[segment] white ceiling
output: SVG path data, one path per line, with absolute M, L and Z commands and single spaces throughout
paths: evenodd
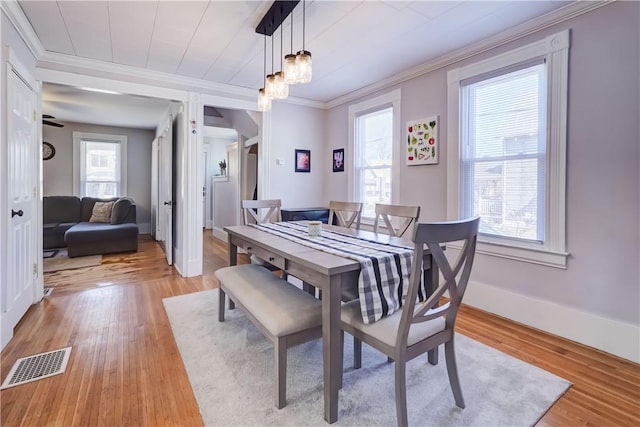
M 152 70 L 255 90 L 263 85 L 263 36 L 255 32 L 255 27 L 271 5 L 272 1 L 19 1 L 20 5 L 45 50 L 50 52 Z M 568 1 L 341 1 L 310 0 L 306 4 L 306 49 L 313 54 L 313 80 L 309 84 L 291 86 L 291 96 L 321 102 L 326 102 L 424 63 L 572 3 Z M 302 1 L 294 10 L 293 51 L 301 49 Z M 283 25 L 284 55 L 290 51 L 290 18 Z M 280 30 L 274 36 L 276 60 L 275 71 L 279 69 L 280 45 Z

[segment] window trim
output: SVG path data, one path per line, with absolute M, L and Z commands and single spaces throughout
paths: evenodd
M 570 33 L 568 29 L 538 41 L 482 61 L 451 70 L 447 74 L 448 94 L 447 197 L 447 218 L 451 220 L 459 218 L 460 195 L 460 148 L 461 82 L 484 74 L 538 58 L 543 58 L 547 65 L 547 189 L 547 199 L 544 244 L 530 242 L 519 242 L 479 235 L 477 246 L 478 253 L 565 269 L 568 255 L 566 251 L 566 149 L 568 78 L 568 65 L 570 41 Z
M 73 194 L 78 197 L 83 197 L 81 194 L 81 173 L 83 160 L 81 154 L 81 145 L 84 140 L 88 140 L 100 142 L 114 143 L 120 145 L 120 197 L 126 197 L 128 192 L 127 179 L 127 135 L 122 135 L 102 134 L 82 132 L 73 132 Z
M 391 203 L 395 204 L 399 203 L 400 181 L 400 165 L 401 155 L 400 150 L 404 147 L 400 144 L 402 131 L 401 122 L 401 89 L 396 89 L 392 91 L 356 104 L 353 104 L 348 107 L 348 120 L 349 150 L 345 150 L 345 165 L 350 165 L 347 169 L 348 195 L 347 193 L 348 201 L 357 202 L 361 200 L 354 200 L 356 192 L 355 185 L 356 138 L 355 119 L 359 116 L 384 108 L 392 107 L 393 118 L 392 133 L 392 154 L 391 177 L 392 181 L 391 186 Z M 374 222 L 365 220 L 360 223 L 366 225 L 370 222 L 372 226 Z

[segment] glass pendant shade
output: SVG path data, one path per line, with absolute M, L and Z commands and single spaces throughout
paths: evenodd
M 307 51 L 303 50 L 297 53 L 296 59 L 296 63 L 298 75 L 298 83 L 309 83 L 312 78 L 312 64 L 311 53 Z
M 284 58 L 284 68 L 285 82 L 290 85 L 298 83 L 298 75 L 296 61 L 296 55 L 292 54 L 287 54 Z
M 270 111 L 272 102 L 270 97 L 266 95 L 265 90 L 266 89 L 262 88 L 260 90 L 259 88 L 258 103 L 258 107 L 259 111 L 264 112 L 266 112 Z
M 269 98 L 274 98 L 274 96 L 276 88 L 276 82 L 275 75 L 273 74 L 267 74 L 266 79 L 265 88 L 264 86 L 266 96 L 271 97 Z
M 289 94 L 289 89 L 288 85 L 285 81 L 285 75 L 281 70 L 275 73 L 274 93 L 273 98 L 278 99 L 286 99 Z

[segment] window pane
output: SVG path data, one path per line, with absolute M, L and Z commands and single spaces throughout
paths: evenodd
M 480 229 L 482 233 L 512 238 L 531 240 L 542 240 L 544 235 L 545 142 L 544 127 L 545 108 L 544 97 L 544 63 L 535 66 L 475 83 L 463 88 L 463 107 L 467 112 L 463 126 L 463 135 L 468 135 L 462 151 L 463 194 L 462 207 L 464 216 L 478 215 L 482 217 Z
M 385 108 L 385 109 L 361 116 L 356 119 L 356 128 L 358 132 L 356 139 L 358 156 L 356 164 L 357 188 L 357 200 L 364 203 L 362 216 L 371 218 L 375 216 L 374 208 L 376 203 L 390 203 L 391 197 L 391 180 L 393 121 L 393 108 Z
M 119 145 L 112 143 L 90 142 L 86 142 L 86 181 L 114 181 L 118 180 L 119 170 Z
M 84 191 L 85 196 L 91 197 L 104 198 L 111 198 L 119 196 L 118 191 L 118 183 L 114 182 L 85 182 L 84 188 L 85 192 Z

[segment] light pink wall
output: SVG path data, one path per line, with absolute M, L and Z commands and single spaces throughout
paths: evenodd
M 616 2 L 464 61 L 402 83 L 402 123 L 418 118 L 438 114 L 441 120 L 440 135 L 442 146 L 440 164 L 434 166 L 402 167 L 400 203 L 419 204 L 422 208 L 421 221 L 446 219 L 446 152 L 447 134 L 446 71 L 474 62 L 540 39 L 565 29 L 571 29 L 568 126 L 567 215 L 568 268 L 564 270 L 483 255 L 477 256 L 472 279 L 507 290 L 638 325 L 640 321 L 640 200 L 638 188 L 640 181 L 639 123 L 640 119 L 639 21 L 640 6 L 639 2 Z M 347 147 L 347 104 L 327 111 L 325 157 L 335 148 Z M 332 173 L 328 170 L 325 174 L 324 199 L 346 198 L 347 173 Z M 397 86 L 361 99 L 355 102 L 392 90 Z

